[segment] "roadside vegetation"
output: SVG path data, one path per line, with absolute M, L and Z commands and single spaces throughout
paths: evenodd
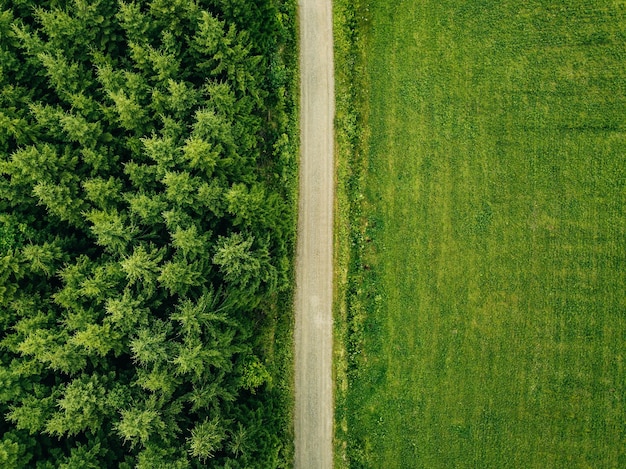
M 364 33 L 367 27 L 366 9 L 360 0 L 354 2 L 339 0 L 333 2 L 333 28 L 335 57 L 336 123 L 335 127 L 336 149 L 336 188 L 334 240 L 335 287 L 334 298 L 334 330 L 333 371 L 335 386 L 335 434 L 334 461 L 336 467 L 349 467 L 347 447 L 351 439 L 348 432 L 348 415 L 347 401 L 351 375 L 354 370 L 354 355 L 360 347 L 362 336 L 358 331 L 364 319 L 363 309 L 350 303 L 357 299 L 354 294 L 364 283 L 360 260 L 363 244 L 363 226 L 361 213 L 363 200 L 361 189 L 364 166 L 363 154 L 369 129 L 366 124 L 368 108 L 364 96 L 368 89 L 368 77 L 364 72 Z
M 624 369 L 626 322 L 626 159 L 626 68 L 625 11 L 614 2 L 423 1 L 377 2 L 336 2 L 337 104 L 339 179 L 337 258 L 337 359 L 336 467 L 519 468 L 625 466 L 626 424 L 626 373 Z
M 292 411 L 292 299 L 297 173 L 295 1 L 152 0 L 148 1 L 82 0 L 0 1 L 0 467 L 105 468 L 291 467 L 293 458 Z

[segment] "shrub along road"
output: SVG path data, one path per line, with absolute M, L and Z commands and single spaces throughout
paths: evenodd
M 300 0 L 301 134 L 300 190 L 298 229 L 295 346 L 295 468 L 332 468 L 333 414 L 332 383 L 332 261 L 334 174 L 333 151 L 334 87 L 332 36 L 332 4 L 330 0 Z

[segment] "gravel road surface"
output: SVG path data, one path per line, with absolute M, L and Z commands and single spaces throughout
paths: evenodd
M 332 339 L 333 251 L 334 163 L 333 154 L 334 94 L 333 42 L 332 29 L 332 2 L 328 0 L 299 0 L 300 26 L 300 64 L 301 86 L 300 106 L 301 144 L 299 210 L 296 270 L 295 321 L 295 465 L 296 469 L 330 469 L 333 465 L 333 420 Z

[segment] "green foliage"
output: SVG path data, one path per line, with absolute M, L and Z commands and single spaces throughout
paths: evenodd
M 123 186 L 122 180 L 110 176 L 107 180 L 98 177 L 85 180 L 82 184 L 85 191 L 85 195 L 86 199 L 94 204 L 97 208 L 105 211 L 115 206 L 121 199 L 121 193 Z
M 238 12 L 216 2 L 183 0 L 84 0 L 52 1 L 6 0 L 0 11 L 0 336 L 0 467 L 76 468 L 105 467 L 184 468 L 267 465 L 279 446 L 285 467 L 290 464 L 288 406 L 270 415 L 256 412 L 276 401 L 287 402 L 289 396 L 266 393 L 273 376 L 261 364 L 272 363 L 274 346 L 262 341 L 260 331 L 275 328 L 276 316 L 267 314 L 287 291 L 277 278 L 290 279 L 294 232 L 295 146 L 289 160 L 275 151 L 276 136 L 295 133 L 294 95 L 268 85 L 270 72 L 295 60 L 294 29 L 277 31 L 276 37 L 262 45 L 253 43 L 261 33 L 269 38 L 279 8 L 286 16 L 295 14 L 295 1 L 261 8 L 250 24 L 239 22 Z M 283 444 L 270 450 L 250 437 L 261 427 L 269 428 Z M 276 174 L 289 175 L 290 186 L 276 178 Z M 289 322 L 289 306 L 281 310 Z
M 130 242 L 137 233 L 137 228 L 128 225 L 127 218 L 125 217 L 116 210 L 107 211 L 99 210 L 92 210 L 84 217 L 92 224 L 91 231 L 95 237 L 98 245 L 108 248 L 111 252 L 121 254 L 125 253 Z
M 88 430 L 93 434 L 102 424 L 103 417 L 106 411 L 107 404 L 105 384 L 101 378 L 96 375 L 84 375 L 79 378 L 73 380 L 62 390 L 62 396 L 57 399 L 58 410 L 46 421 L 45 431 L 53 436 L 75 435 Z
M 136 336 L 131 342 L 130 347 L 133 359 L 142 365 L 157 364 L 162 364 L 169 358 L 168 329 L 167 324 L 160 322 L 153 327 L 143 327 L 137 332 Z
M 272 379 L 271 376 L 263 364 L 258 361 L 258 358 L 254 357 L 245 364 L 242 375 L 242 383 L 244 388 L 255 394 L 256 389 L 265 384 L 271 384 Z
M 22 430 L 26 430 L 31 434 L 35 434 L 40 431 L 44 430 L 46 421 L 53 412 L 53 400 L 52 396 L 44 397 L 40 395 L 26 395 L 18 405 L 11 406 L 10 411 L 7 415 L 7 419 L 15 424 L 17 429 Z
M 202 263 L 198 262 L 190 263 L 184 260 L 170 261 L 166 262 L 160 271 L 158 280 L 170 293 L 173 296 L 177 294 L 184 296 L 190 288 L 201 286 L 204 280 L 202 273 L 203 269 Z
M 96 443 L 92 446 L 79 444 L 71 450 L 70 456 L 65 459 L 59 466 L 59 469 L 99 469 L 101 466 L 102 456 L 104 452 L 99 443 Z
M 116 424 L 117 430 L 120 435 L 124 440 L 133 444 L 140 443 L 145 446 L 149 439 L 160 432 L 165 431 L 165 424 L 157 411 L 153 409 L 131 409 L 122 411 L 120 421 Z
M 58 270 L 58 261 L 63 257 L 63 253 L 60 247 L 47 242 L 41 245 L 29 244 L 22 247 L 22 256 L 25 262 L 29 264 L 30 270 L 34 273 L 39 272 L 49 277 Z
M 158 274 L 160 270 L 159 265 L 163 257 L 163 249 L 159 250 L 153 250 L 149 253 L 143 245 L 139 245 L 134 250 L 132 255 L 124 257 L 120 264 L 122 270 L 125 274 L 130 286 L 140 282 L 141 287 L 145 293 L 152 292 L 154 289 Z
M 13 431 L 5 432 L 1 441 L 0 439 L 0 464 L 6 467 L 27 467 L 31 461 L 32 457 L 32 453 L 29 452 L 31 445 L 26 443 L 24 437 L 17 432 Z
M 234 233 L 228 237 L 223 237 L 219 239 L 215 255 L 213 257 L 213 262 L 219 266 L 224 275 L 225 280 L 246 286 L 249 282 L 259 278 L 261 268 L 261 264 L 260 260 L 251 249 L 254 239 L 250 237 L 245 237 L 240 233 Z
M 213 457 L 214 453 L 221 448 L 222 442 L 226 436 L 222 425 L 218 418 L 215 418 L 210 421 L 206 421 L 196 426 L 191 432 L 191 436 L 188 441 L 190 455 L 203 461 L 209 458 Z

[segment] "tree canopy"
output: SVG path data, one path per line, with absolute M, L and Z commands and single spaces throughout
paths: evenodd
M 277 0 L 0 0 L 0 455 L 0 467 L 122 468 L 273 467 L 290 466 L 285 425 L 274 408 L 276 390 L 257 334 L 280 298 L 289 297 L 294 233 L 293 198 L 295 172 L 292 81 L 288 51 L 294 47 L 294 2 Z

